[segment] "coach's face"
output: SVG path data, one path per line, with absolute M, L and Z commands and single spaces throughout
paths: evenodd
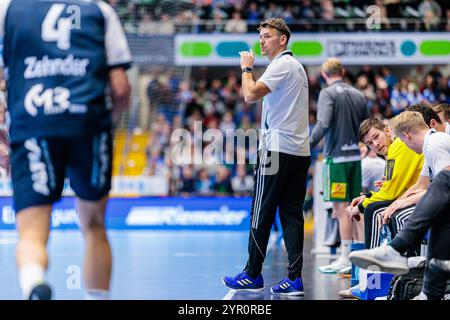
M 279 53 L 285 48 L 287 39 L 286 35 L 279 36 L 277 30 L 269 27 L 264 27 L 266 28 L 261 28 L 260 33 L 260 46 L 262 55 L 267 55 L 271 59 Z
M 379 155 L 383 156 L 387 156 L 388 148 L 391 143 L 390 133 L 390 129 L 386 127 L 384 130 L 382 130 L 372 127 L 368 132 L 364 138 L 364 142 L 368 147 Z

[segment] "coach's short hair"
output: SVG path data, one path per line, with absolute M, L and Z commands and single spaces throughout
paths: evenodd
M 437 121 L 438 123 L 442 123 L 438 114 L 432 107 L 422 102 L 411 105 L 412 106 L 406 107 L 406 111 L 413 111 L 418 112 L 422 115 L 425 122 L 429 127 L 432 119 L 433 119 Z
M 341 62 L 338 58 L 332 57 L 330 58 L 329 58 L 322 64 L 321 69 L 323 72 L 329 76 L 341 76 L 343 73 L 344 69 Z
M 360 125 L 358 134 L 359 136 L 359 140 L 364 143 L 364 138 L 372 128 L 375 128 L 380 130 L 384 130 L 386 127 L 385 125 L 380 119 L 376 118 L 371 118 L 364 120 Z
M 285 19 L 279 18 L 270 18 L 260 23 L 260 25 L 257 30 L 259 31 L 263 28 L 267 28 L 268 27 L 276 30 L 279 36 L 284 35 L 282 34 L 286 35 L 287 39 L 287 43 L 288 43 L 291 35 L 291 32 L 288 26 L 284 20 Z
M 405 111 L 394 117 L 391 121 L 391 125 L 396 136 L 400 137 L 402 133 L 410 133 L 415 132 L 419 129 L 429 129 L 429 127 L 424 120 L 423 116 L 420 112 L 412 111 Z

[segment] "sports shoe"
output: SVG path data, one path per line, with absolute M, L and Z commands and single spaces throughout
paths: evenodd
M 411 299 L 412 300 L 428 300 L 428 298 L 426 294 L 422 291 L 421 290 L 420 294 Z
M 301 278 L 297 278 L 293 281 L 292 281 L 288 278 L 283 279 L 283 280 L 271 287 L 271 293 L 275 295 L 275 294 L 289 296 L 297 296 L 304 295 L 303 283 Z
M 341 290 L 338 294 L 340 298 L 355 298 L 355 297 L 352 293 L 353 290 L 359 290 L 359 284 L 356 285 L 347 289 Z
M 352 268 L 351 264 L 347 266 L 346 266 L 338 271 L 337 273 L 338 277 L 345 278 L 350 278 L 351 276 L 351 272 Z
M 349 260 L 340 258 L 331 263 L 331 264 L 319 267 L 318 270 L 323 273 L 328 274 L 335 274 L 337 273 L 341 270 L 345 268 L 350 267 L 350 271 L 351 269 L 351 263 Z
M 33 288 L 29 296 L 28 300 L 51 300 L 51 294 L 52 294 L 50 286 L 44 283 L 38 285 Z
M 354 264 L 364 269 L 368 269 L 372 266 L 377 266 L 381 272 L 382 271 L 392 273 L 398 275 L 404 274 L 409 271 L 407 258 L 398 253 L 394 248 L 386 244 L 384 244 L 379 247 L 371 249 L 360 250 L 352 252 L 349 256 L 350 261 Z
M 230 289 L 241 291 L 260 292 L 264 290 L 264 283 L 262 274 L 255 278 L 251 278 L 246 272 L 242 272 L 234 277 L 222 277 L 222 283 Z

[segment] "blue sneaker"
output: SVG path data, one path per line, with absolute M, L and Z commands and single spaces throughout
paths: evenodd
M 254 279 L 248 276 L 247 272 L 242 272 L 234 277 L 222 277 L 222 283 L 227 287 L 234 290 L 243 291 L 256 292 L 260 292 L 264 290 L 264 283 L 262 275 L 260 275 Z
M 295 296 L 304 295 L 302 279 L 300 278 L 296 278 L 295 281 L 292 281 L 288 278 L 283 279 L 283 280 L 271 287 L 271 293 L 274 294 L 290 296 Z

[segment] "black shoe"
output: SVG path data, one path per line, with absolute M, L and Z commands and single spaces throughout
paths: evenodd
M 34 287 L 31 292 L 28 300 L 51 300 L 51 294 L 52 294 L 50 286 L 44 283 L 45 284 L 41 284 Z

